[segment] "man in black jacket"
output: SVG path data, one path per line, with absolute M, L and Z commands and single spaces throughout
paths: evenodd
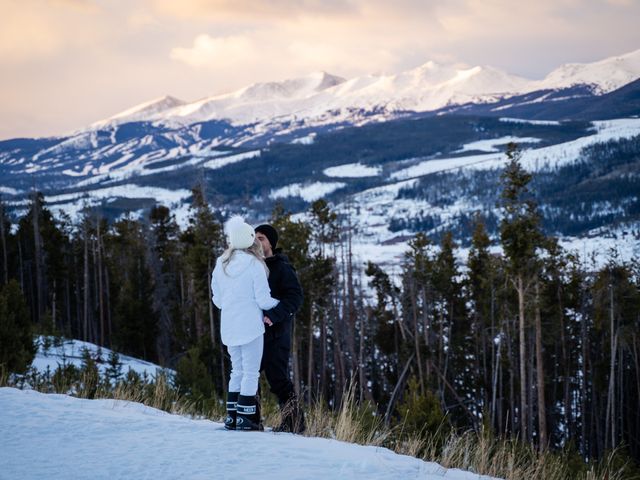
M 273 430 L 297 433 L 303 432 L 305 428 L 304 415 L 297 398 L 289 374 L 289 364 L 292 336 L 292 324 L 295 314 L 301 306 L 303 301 L 303 292 L 295 271 L 285 255 L 281 253 L 281 249 L 277 249 L 278 233 L 271 225 L 265 224 L 259 226 L 255 229 L 256 237 L 262 244 L 266 263 L 269 269 L 269 276 L 268 280 L 272 297 L 280 300 L 279 304 L 274 308 L 265 312 L 264 321 L 265 325 L 264 346 L 261 371 L 264 371 L 271 390 L 278 398 L 282 416 L 282 423 Z

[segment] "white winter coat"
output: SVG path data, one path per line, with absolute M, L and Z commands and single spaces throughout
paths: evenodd
M 228 264 L 223 268 L 222 258 L 218 258 L 212 277 L 212 299 L 214 304 L 221 309 L 221 334 L 222 342 L 228 346 L 245 345 L 264 333 L 263 310 L 268 310 L 275 307 L 279 301 L 271 297 L 265 268 L 261 262 L 252 255 L 241 250 L 237 250 Z

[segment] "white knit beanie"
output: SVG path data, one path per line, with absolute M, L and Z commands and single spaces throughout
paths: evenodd
M 235 249 L 245 249 L 250 247 L 253 245 L 255 238 L 255 233 L 253 227 L 247 224 L 241 216 L 233 216 L 226 222 L 225 229 L 229 242 L 230 246 Z

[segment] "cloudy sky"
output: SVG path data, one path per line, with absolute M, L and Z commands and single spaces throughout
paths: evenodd
M 187 101 L 223 93 L 260 81 L 281 80 L 322 70 L 348 78 L 367 73 L 396 73 L 431 61 L 472 65 L 489 65 L 529 78 L 541 78 L 564 62 L 590 62 L 640 49 L 640 0 L 540 0 L 524 2 L 509 0 L 31 0 L 0 0 L 0 139 L 65 133 L 167 93 Z

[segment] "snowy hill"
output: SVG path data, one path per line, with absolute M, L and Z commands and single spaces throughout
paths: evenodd
M 112 400 L 85 400 L 64 395 L 42 394 L 34 391 L 0 388 L 0 472 L 1 478 L 40 479 L 114 479 L 118 478 L 191 479 L 318 479 L 346 478 L 355 479 L 490 480 L 489 477 L 453 469 L 445 469 L 437 464 L 394 453 L 385 448 L 357 445 L 331 440 L 265 432 L 229 432 L 219 423 L 173 415 L 136 403 Z
M 640 49 L 633 52 L 591 63 L 584 64 L 574 63 L 564 65 L 556 69 L 549 74 L 540 82 L 532 82 L 528 87 L 531 91 L 549 89 L 559 89 L 571 87 L 577 85 L 587 85 L 593 88 L 594 93 L 601 94 L 613 91 L 637 79 L 640 75 Z
M 112 351 L 104 347 L 99 347 L 95 344 L 74 339 L 62 339 L 60 344 L 55 343 L 53 337 L 38 336 L 37 341 L 38 348 L 32 366 L 39 374 L 48 371 L 52 373 L 63 364 L 71 364 L 81 369 L 84 354 L 86 352 L 95 360 L 100 374 L 103 375 L 109 366 L 108 361 Z M 159 371 L 167 371 L 158 365 L 139 359 L 119 354 L 118 359 L 123 376 L 130 370 L 142 376 L 153 380 Z
M 123 123 L 143 120 L 160 113 L 186 104 L 187 103 L 174 97 L 168 95 L 157 99 L 155 99 L 133 107 L 117 114 L 105 120 L 94 123 L 92 127 L 96 128 L 101 127 L 110 123 Z

